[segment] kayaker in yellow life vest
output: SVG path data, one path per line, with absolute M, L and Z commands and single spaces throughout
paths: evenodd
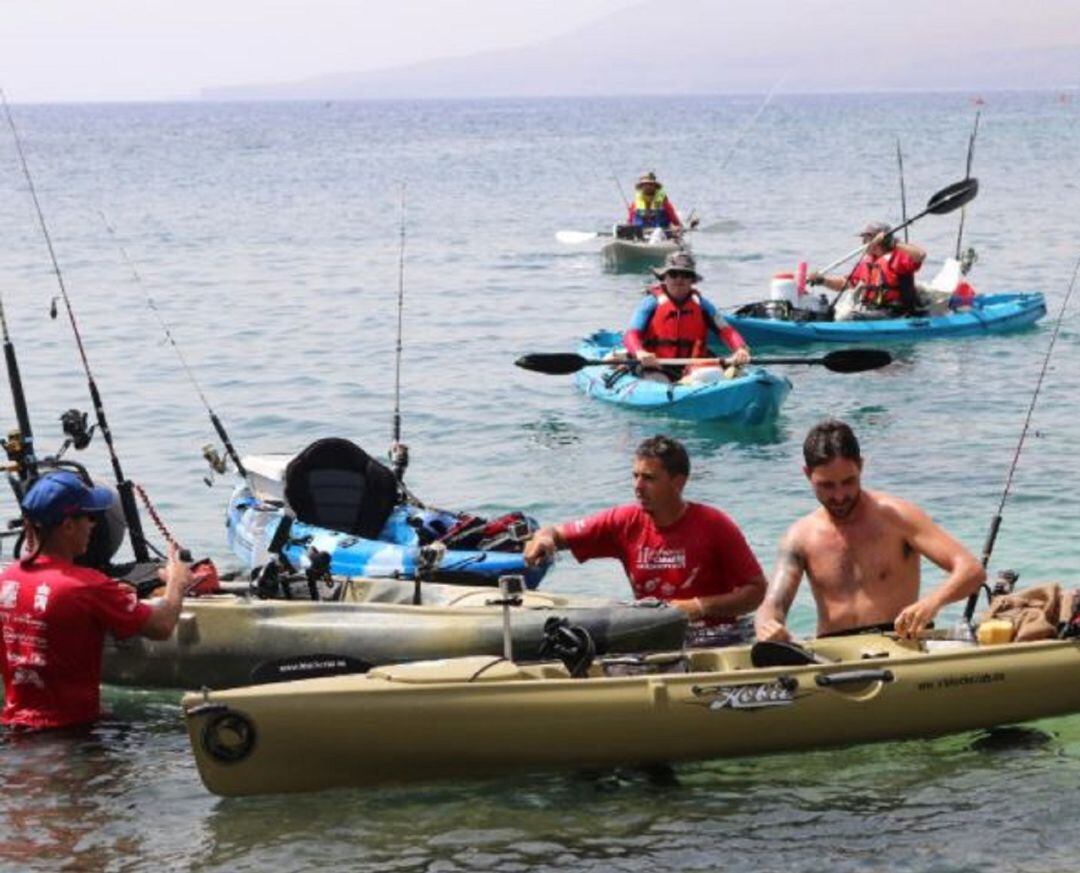
M 794 523 L 781 540 L 776 570 L 754 621 L 758 640 L 791 640 L 785 620 L 803 576 L 807 576 L 818 609 L 817 636 L 837 634 L 884 625 L 902 637 L 913 638 L 923 631 L 942 607 L 977 592 L 987 576 L 977 558 L 913 503 L 886 493 L 861 489 L 863 461 L 856 436 L 847 424 L 830 418 L 812 427 L 804 443 L 804 472 L 822 506 Z M 920 564 L 924 556 L 948 574 L 936 589 L 920 597 Z
M 655 228 L 667 229 L 672 228 L 682 229 L 682 223 L 674 206 L 653 171 L 642 175 L 637 181 L 634 201 L 629 208 L 627 221 L 629 225 L 648 229 Z

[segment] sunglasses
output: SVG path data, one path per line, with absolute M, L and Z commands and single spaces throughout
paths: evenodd
M 83 512 L 78 512 L 69 517 L 76 519 L 88 519 L 92 522 L 97 522 L 99 519 L 99 513 Z
M 696 275 L 694 272 L 672 270 L 666 273 L 667 277 L 678 279 L 686 279 L 691 280 L 695 279 Z

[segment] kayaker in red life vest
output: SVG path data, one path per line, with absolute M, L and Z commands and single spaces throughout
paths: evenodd
M 630 225 L 649 229 L 658 227 L 664 229 L 675 228 L 682 229 L 682 223 L 674 206 L 653 171 L 642 175 L 637 181 L 634 201 L 629 206 L 627 221 Z
M 732 352 L 731 362 L 738 367 L 749 363 L 751 356 L 746 342 L 734 328 L 726 323 L 713 304 L 701 296 L 693 283 L 703 280 L 696 270 L 694 258 L 688 252 L 680 251 L 669 255 L 663 268 L 653 272 L 662 281 L 651 288 L 632 316 L 629 328 L 624 334 L 624 344 L 628 354 L 638 360 L 645 369 L 657 368 L 665 358 L 705 357 L 709 354 L 707 342 L 710 332 L 717 334 Z
M 859 235 L 867 248 L 863 258 L 849 276 L 827 276 L 814 271 L 806 278 L 810 285 L 821 285 L 838 292 L 850 287 L 862 286 L 857 303 L 861 310 L 856 310 L 852 317 L 902 317 L 914 315 L 918 307 L 918 296 L 914 278 L 926 257 L 926 251 L 918 245 L 896 240 L 888 233 L 890 226 L 882 222 L 870 222 Z
M 28 490 L 21 504 L 29 535 L 25 546 L 30 555 L 8 566 L 0 576 L 0 663 L 4 684 L 4 702 L 0 724 L 21 730 L 50 729 L 87 724 L 100 717 L 100 685 L 104 635 L 108 632 L 121 639 L 137 634 L 153 639 L 168 639 L 178 619 L 184 590 L 191 580 L 189 567 L 178 559 L 176 546 L 171 546 L 164 571 L 165 597 L 139 602 L 134 589 L 73 561 L 88 549 L 94 524 L 114 500 L 110 489 L 88 486 L 73 471 L 59 471 L 43 475 Z
M 685 612 L 691 621 L 688 644 L 711 645 L 744 641 L 749 635 L 749 619 L 740 624 L 739 617 L 751 612 L 761 602 L 765 588 L 764 573 L 736 523 L 722 511 L 704 504 L 685 501 L 682 496 L 691 468 L 685 446 L 673 439 L 659 434 L 642 442 L 637 448 L 633 466 L 634 504 L 616 506 L 577 521 L 541 528 L 526 545 L 523 558 L 530 567 L 550 561 L 559 549 L 569 549 L 579 563 L 594 558 L 616 558 L 621 562 L 637 599 L 658 598 Z
M 987 576 L 976 557 L 913 503 L 886 493 L 861 489 L 862 457 L 856 436 L 847 424 L 830 418 L 812 427 L 803 443 L 804 470 L 821 507 L 793 523 L 781 541 L 775 573 L 754 621 L 758 640 L 791 640 L 785 621 L 804 574 L 808 579 L 817 608 L 817 634 L 821 636 L 880 626 L 912 639 L 925 629 L 942 607 L 976 592 Z M 921 597 L 920 563 L 925 556 L 948 575 L 934 591 Z

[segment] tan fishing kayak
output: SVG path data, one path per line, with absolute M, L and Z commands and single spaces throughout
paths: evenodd
M 807 647 L 831 663 L 755 668 L 751 646 L 646 656 L 638 666 L 621 659 L 596 659 L 585 678 L 573 680 L 562 663 L 513 664 L 497 658 L 479 657 L 379 668 L 363 676 L 346 676 L 185 696 L 183 703 L 189 735 L 203 782 L 221 796 L 302 791 L 433 778 L 467 777 L 541 767 L 590 767 L 703 759 L 936 735 L 1031 720 L 1080 710 L 1080 645 L 1073 641 L 1045 641 L 982 647 L 943 643 L 901 642 L 889 636 L 866 635 L 815 641 Z
M 421 605 L 414 605 L 415 582 L 387 579 L 348 579 L 341 601 L 262 600 L 246 596 L 218 595 L 186 599 L 176 630 L 167 641 L 154 641 L 139 637 L 105 643 L 103 682 L 140 687 L 223 688 L 300 676 L 363 671 L 374 665 L 478 654 L 496 655 L 503 651 L 503 610 L 491 603 L 501 597 L 498 588 L 421 583 Z M 560 616 L 588 629 L 601 652 L 658 651 L 681 645 L 686 627 L 684 613 L 661 604 L 627 604 L 596 598 L 524 591 L 521 606 L 510 608 L 510 631 L 515 658 L 536 659 L 547 619 Z

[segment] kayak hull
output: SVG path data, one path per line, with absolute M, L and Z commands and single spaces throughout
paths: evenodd
M 666 415 L 675 418 L 700 421 L 715 421 L 740 426 L 758 426 L 774 420 L 791 389 L 790 381 L 760 368 L 750 368 L 736 378 L 696 385 L 670 384 L 643 379 L 628 372 L 613 379 L 611 367 L 584 367 L 574 377 L 576 387 L 588 396 L 623 408 Z M 610 331 L 598 331 L 583 341 L 577 351 L 588 360 L 601 358 L 622 346 L 622 334 Z
M 671 240 L 652 242 L 632 240 L 612 239 L 603 245 L 600 250 L 606 269 L 613 272 L 642 269 L 663 264 L 668 255 L 680 250 L 680 244 Z
M 409 524 L 409 516 L 419 511 L 411 507 L 397 506 L 383 530 L 386 539 L 369 539 L 304 523 L 288 517 L 280 502 L 258 499 L 245 484 L 235 490 L 228 505 L 226 520 L 228 546 L 250 571 L 264 565 L 271 555 L 271 545 L 295 566 L 303 566 L 310 548 L 328 553 L 331 558 L 330 572 L 345 577 L 367 576 L 412 579 L 416 575 L 420 549 L 416 534 Z M 529 589 L 537 587 L 548 566 L 526 567 L 521 551 L 490 551 L 447 549 L 431 581 L 478 585 L 495 585 L 502 575 L 521 575 Z M 280 546 L 274 541 L 287 518 L 293 522 Z
M 923 340 L 970 337 L 1007 332 L 1030 327 L 1047 314 L 1045 300 L 1041 293 L 981 295 L 969 310 L 921 317 L 859 321 L 791 321 L 743 316 L 733 313 L 725 313 L 725 319 L 753 346 L 802 345 L 816 343 L 910 342 Z
M 410 581 L 348 579 L 342 601 L 259 600 L 247 596 L 219 595 L 186 599 L 177 627 L 168 640 L 154 641 L 137 636 L 124 641 L 106 640 L 102 681 L 116 685 L 186 689 L 235 687 L 252 683 L 254 675 L 281 661 L 297 662 L 283 667 L 285 672 L 307 669 L 314 659 L 346 665 L 353 672 L 384 664 L 480 654 L 497 655 L 503 652 L 503 611 L 489 603 L 500 595 L 489 588 L 422 583 L 420 605 L 412 605 L 416 586 Z M 681 646 L 687 624 L 682 612 L 665 606 L 621 604 L 600 599 L 524 592 L 522 606 L 510 608 L 512 645 L 515 658 L 537 658 L 546 620 L 557 615 L 587 628 L 603 651 L 616 652 L 663 649 Z
M 303 791 L 425 779 L 473 777 L 531 768 L 598 767 L 731 757 L 877 741 L 922 738 L 1060 715 L 1080 710 L 1080 648 L 1075 641 L 1049 641 L 927 652 L 921 643 L 902 643 L 887 636 L 867 635 L 814 642 L 810 648 L 839 661 L 826 665 L 760 668 L 752 666 L 749 647 L 701 650 L 644 658 L 642 675 L 606 676 L 604 661 L 594 663 L 586 679 L 571 679 L 561 663 L 515 664 L 488 658 L 473 658 L 380 668 L 362 676 L 345 676 L 184 697 L 183 705 L 189 736 L 203 783 L 216 794 L 233 795 Z M 683 663 L 689 672 L 661 672 Z

